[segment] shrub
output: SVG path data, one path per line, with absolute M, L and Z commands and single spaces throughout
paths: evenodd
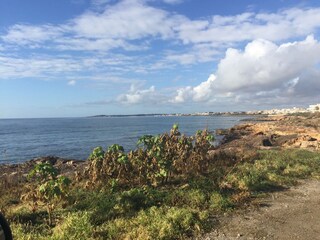
M 210 159 L 207 153 L 211 147 L 211 143 L 214 138 L 207 130 L 197 132 L 195 136 L 191 137 L 186 137 L 179 132 L 178 125 L 174 124 L 169 133 L 165 133 L 157 136 L 147 135 L 142 136 L 138 141 L 138 149 L 125 153 L 122 146 L 115 144 L 111 146 L 105 151 L 100 147 L 95 148 L 89 158 L 89 165 L 85 172 L 85 176 L 89 179 L 92 185 L 102 185 L 108 182 L 112 179 L 117 181 L 118 183 L 127 185 L 144 184 L 157 186 L 160 184 L 167 184 L 169 180 L 180 175 L 184 175 L 205 174 L 208 170 Z
M 53 221 L 52 217 L 52 213 L 56 206 L 56 205 L 60 200 L 68 195 L 68 187 L 71 183 L 70 179 L 63 176 L 58 176 L 57 170 L 49 163 L 41 163 L 36 165 L 35 165 L 34 169 L 31 170 L 28 176 L 30 180 L 35 180 L 36 186 L 32 182 L 28 187 L 28 192 L 21 196 L 23 200 L 31 200 L 32 206 L 32 210 L 35 211 L 39 204 L 43 204 L 46 206 L 48 215 L 49 225 L 52 225 Z

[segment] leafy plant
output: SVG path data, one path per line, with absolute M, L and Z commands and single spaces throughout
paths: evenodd
M 85 173 L 93 185 L 97 185 L 108 182 L 112 179 L 117 181 L 117 183 L 122 183 L 134 185 L 135 183 L 152 185 L 156 186 L 160 184 L 167 184 L 170 179 L 182 174 L 189 174 L 193 173 L 202 174 L 206 172 L 209 164 L 208 151 L 214 138 L 207 130 L 202 131 L 198 131 L 194 137 L 188 137 L 180 134 L 178 124 L 174 124 L 170 132 L 155 136 L 151 135 L 145 135 L 139 138 L 137 143 L 138 149 L 125 153 L 123 147 L 117 144 L 111 145 L 105 152 L 101 147 L 95 148 L 89 159 L 90 163 Z
M 129 181 L 129 177 L 127 174 L 130 168 L 130 163 L 127 155 L 124 151 L 123 147 L 117 144 L 113 144 L 105 151 L 100 147 L 95 148 L 89 158 L 90 163 L 88 167 L 85 172 L 85 175 L 90 178 L 91 183 L 96 185 L 100 183 L 107 182 L 113 179 L 125 181 Z
M 44 204 L 46 207 L 48 215 L 49 225 L 52 225 L 52 213 L 56 206 L 57 202 L 68 195 L 68 187 L 71 183 L 70 179 L 64 176 L 58 176 L 57 169 L 53 167 L 51 163 L 39 163 L 33 168 L 28 175 L 29 180 L 34 180 L 36 184 L 30 184 L 28 189 L 29 191 L 22 196 L 22 200 L 31 200 L 32 204 L 32 208 L 33 212 L 36 210 L 39 204 Z

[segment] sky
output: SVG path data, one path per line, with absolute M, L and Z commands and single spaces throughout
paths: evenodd
M 77 117 L 104 114 L 179 113 L 259 110 L 266 109 L 299 106 L 303 107 L 320 102 L 320 1 L 302 0 L 130 0 L 0 0 L 0 118 L 65 117 Z

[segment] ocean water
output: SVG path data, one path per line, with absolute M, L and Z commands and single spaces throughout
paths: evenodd
M 178 123 L 181 132 L 188 135 L 194 134 L 197 130 L 206 128 L 211 131 L 222 128 L 229 128 L 239 123 L 240 120 L 248 117 L 246 116 L 164 116 L 159 117 L 147 116 L 145 117 L 108 117 L 86 118 L 61 118 L 39 119 L 0 119 L 0 164 L 7 163 L 19 163 L 37 157 L 50 155 L 73 159 L 87 159 L 94 147 L 101 146 L 104 148 L 112 144 L 116 143 L 121 145 L 128 151 L 136 147 L 136 143 L 139 137 L 145 134 L 160 134 L 165 132 L 169 132 L 174 123 Z

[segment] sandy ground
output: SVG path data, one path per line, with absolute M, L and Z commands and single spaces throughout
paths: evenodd
M 320 239 L 320 181 L 314 180 L 300 181 L 298 185 L 287 190 L 271 193 L 268 197 L 254 200 L 255 204 L 251 207 L 245 210 L 241 210 L 219 219 L 217 229 L 200 239 L 217 239 L 221 240 L 228 239 L 278 239 L 285 240 L 290 239 L 313 240 Z

